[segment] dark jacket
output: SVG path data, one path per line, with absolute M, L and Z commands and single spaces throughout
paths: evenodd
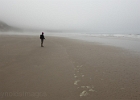
M 44 34 L 40 35 L 40 39 L 45 39 L 44 35 L 42 35 Z

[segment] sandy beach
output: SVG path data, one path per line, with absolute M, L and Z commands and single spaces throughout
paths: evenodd
M 97 43 L 91 42 L 87 42 L 79 40 L 63 38 L 61 37 L 54 37 L 48 36 L 44 42 L 44 47 L 40 47 L 40 41 L 39 37 L 35 36 L 20 36 L 10 35 L 12 36 L 1 35 L 0 38 L 0 100 L 140 100 L 140 55 L 133 54 L 133 52 L 126 51 L 120 48 L 109 46 L 101 45 Z

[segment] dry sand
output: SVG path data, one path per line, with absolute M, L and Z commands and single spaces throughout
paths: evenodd
M 83 41 L 70 39 L 57 37 L 46 37 L 44 44 L 45 47 L 40 47 L 40 42 L 39 37 L 31 36 L 7 36 L 1 35 L 0 38 L 0 100 L 140 100 L 140 56 L 118 48 L 107 46 L 97 44 Z

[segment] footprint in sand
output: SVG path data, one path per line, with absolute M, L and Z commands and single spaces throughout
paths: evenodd
M 80 93 L 80 95 L 78 96 L 82 97 L 87 96 L 91 94 L 91 92 L 95 92 L 93 84 L 92 86 L 79 86 L 77 85 L 80 85 L 78 83 L 83 80 L 80 79 L 86 76 L 82 73 L 81 74 L 81 70 L 83 66 L 84 65 L 79 65 L 81 66 L 76 66 L 74 69 L 75 72 L 74 77 L 76 80 L 74 81 L 74 85 L 78 86 L 79 87 L 77 87 L 77 89 L 81 89 L 80 88 L 84 90 Z M 91 82 L 91 77 L 90 80 Z
M 89 95 L 89 94 L 85 89 L 81 94 L 80 92 L 80 97 L 81 97 Z
M 76 80 L 74 83 L 74 85 L 78 85 L 78 84 L 80 81 L 81 80 Z

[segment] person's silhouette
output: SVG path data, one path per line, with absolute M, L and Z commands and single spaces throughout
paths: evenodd
M 43 45 L 44 38 L 45 40 L 44 33 L 43 31 L 41 35 L 40 34 L 41 43 L 41 47 L 45 47 Z

